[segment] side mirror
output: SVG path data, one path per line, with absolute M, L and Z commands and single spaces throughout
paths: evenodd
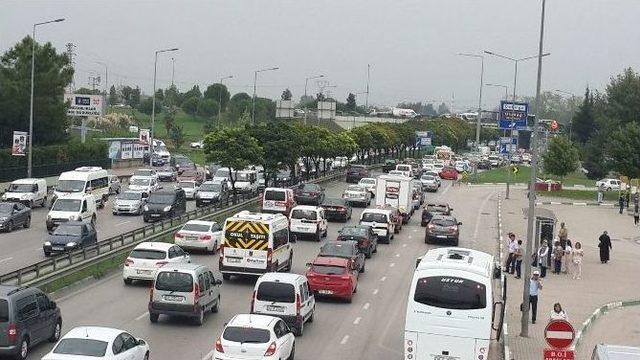
M 462 225 L 462 222 L 458 222 L 457 225 Z
M 144 340 L 140 339 L 138 339 L 137 344 L 138 346 L 142 346 L 146 345 L 146 342 Z
M 53 310 L 57 308 L 57 303 L 54 301 L 50 301 L 49 306 L 50 309 Z
M 311 267 L 312 265 L 312 263 L 308 262 L 310 263 L 306 263 L 307 268 L 308 267 Z
M 296 243 L 297 241 L 297 235 L 295 234 L 290 234 L 289 241 L 292 243 Z
M 222 285 L 223 281 L 222 283 L 222 280 L 217 279 L 216 281 L 215 279 L 215 285 Z

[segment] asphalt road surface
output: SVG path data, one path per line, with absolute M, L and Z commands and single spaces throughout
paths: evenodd
M 351 304 L 337 301 L 318 300 L 314 323 L 305 325 L 304 336 L 296 338 L 296 359 L 401 359 L 403 355 L 403 336 L 406 302 L 416 258 L 435 246 L 424 244 L 424 228 L 420 227 L 420 210 L 389 245 L 381 244 L 372 258 L 366 260 L 366 272 L 361 274 L 357 291 Z M 162 317 L 157 324 L 150 324 L 147 309 L 150 284 L 124 285 L 121 276 L 118 272 L 67 293 L 57 300 L 63 315 L 63 332 L 82 325 L 98 325 L 126 329 L 136 336 L 145 339 L 150 345 L 152 359 L 210 359 L 214 343 L 228 320 L 237 313 L 248 313 L 255 280 L 233 278 L 222 285 L 220 313 L 206 315 L 204 325 L 199 327 L 186 320 Z M 495 189 L 484 187 L 451 187 L 449 182 L 444 182 L 438 193 L 427 193 L 427 201 L 448 201 L 454 209 L 454 214 L 462 223 L 460 245 L 494 253 L 496 243 L 496 220 Z M 317 255 L 321 243 L 301 240 L 294 244 L 294 273 L 304 273 L 306 264 Z M 193 262 L 206 264 L 217 271 L 218 255 L 192 255 Z M 327 196 L 339 196 L 347 185 L 343 181 L 326 184 Z M 335 239 L 343 223 L 330 223 L 328 239 Z M 39 358 L 51 349 L 50 343 L 34 349 L 33 358 Z M 131 226 L 137 226 L 138 219 L 119 217 L 111 220 L 112 227 L 118 222 L 131 221 Z M 362 209 L 354 208 L 352 223 L 357 222 Z M 106 223 L 103 209 L 101 224 L 106 233 L 110 227 Z M 117 232 L 128 228 L 126 224 L 111 230 Z M 34 241 L 33 253 L 37 245 Z

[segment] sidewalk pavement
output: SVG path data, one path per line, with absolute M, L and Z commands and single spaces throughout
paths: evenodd
M 560 222 L 565 222 L 568 229 L 569 239 L 574 243 L 579 240 L 583 245 L 584 255 L 582 280 L 574 280 L 570 274 L 553 275 L 549 270 L 539 297 L 536 325 L 529 322 L 529 338 L 519 337 L 521 312 L 519 308 L 522 301 L 523 281 L 509 276 L 506 322 L 508 326 L 510 347 L 513 359 L 522 360 L 539 360 L 542 356 L 546 344 L 544 340 L 544 330 L 555 302 L 561 303 L 576 331 L 580 329 L 583 321 L 589 317 L 595 309 L 608 302 L 639 298 L 640 278 L 637 274 L 640 267 L 640 228 L 634 227 L 632 218 L 618 214 L 618 210 L 607 207 L 599 207 L 555 205 L 544 205 L 540 207 L 554 211 L 557 218 L 556 236 Z M 511 199 L 502 201 L 503 245 L 507 240 L 505 235 L 509 232 L 513 232 L 526 243 L 526 221 L 523 210 L 528 204 L 525 191 L 515 191 Z M 606 264 L 601 264 L 599 260 L 598 238 L 604 230 L 608 231 L 612 241 L 611 260 Z M 605 330 L 617 339 L 632 336 L 624 331 L 634 319 L 625 317 L 625 326 L 617 326 Z M 593 341 L 587 341 L 577 349 L 576 359 L 588 359 L 593 348 L 587 348 Z M 524 259 L 523 266 L 530 266 L 530 260 Z M 602 325 L 595 323 L 594 329 Z

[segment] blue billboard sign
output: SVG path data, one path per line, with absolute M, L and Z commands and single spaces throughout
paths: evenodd
M 502 137 L 500 140 L 500 153 L 503 154 L 508 154 L 517 150 L 518 140 L 516 137 Z
M 416 131 L 416 146 L 420 147 L 424 147 L 431 146 L 432 144 L 432 132 L 430 131 Z
M 527 128 L 528 110 L 528 103 L 515 102 L 507 101 L 501 101 L 500 105 L 499 128 L 504 129 L 509 129 L 518 130 Z

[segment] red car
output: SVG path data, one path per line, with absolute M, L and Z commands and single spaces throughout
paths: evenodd
M 440 178 L 443 179 L 453 180 L 457 180 L 458 176 L 458 174 L 457 170 L 453 167 L 450 167 L 446 166 L 448 167 L 443 167 L 439 174 Z
M 309 264 L 306 274 L 311 290 L 317 296 L 322 296 L 333 297 L 343 299 L 350 303 L 354 294 L 357 289 L 357 284 L 359 273 L 356 263 L 352 260 L 347 258 L 327 257 L 317 257 L 313 262 Z
M 199 186 L 204 180 L 204 174 L 202 171 L 194 169 L 184 169 L 184 170 L 181 174 L 177 176 L 177 180 L 178 182 L 183 181 L 195 181 Z

